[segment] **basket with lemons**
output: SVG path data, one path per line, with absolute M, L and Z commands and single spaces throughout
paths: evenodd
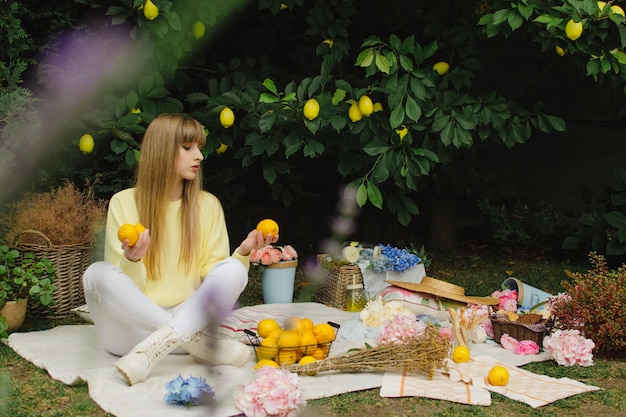
M 272 318 L 264 318 L 257 323 L 256 333 L 249 329 L 244 330 L 254 348 L 257 359 L 256 369 L 262 366 L 271 366 L 276 367 L 297 364 L 307 364 L 322 360 L 328 356 L 332 342 L 335 340 L 339 325 L 331 322 L 325 323 L 314 323 L 310 318 L 291 316 L 282 323 Z

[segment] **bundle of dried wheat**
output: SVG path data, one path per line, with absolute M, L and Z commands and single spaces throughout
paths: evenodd
M 294 365 L 283 367 L 291 372 L 312 375 L 325 371 L 342 372 L 372 372 L 395 371 L 411 373 L 424 373 L 431 379 L 436 369 L 446 369 L 446 359 L 449 355 L 450 345 L 448 339 L 442 337 L 433 325 L 429 325 L 423 335 L 403 340 L 397 343 L 385 344 L 348 353 L 343 355 L 329 357 L 323 360 L 304 365 Z

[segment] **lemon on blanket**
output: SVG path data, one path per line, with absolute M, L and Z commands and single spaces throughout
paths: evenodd
M 257 362 L 258 363 L 254 366 L 254 370 L 256 370 L 262 367 L 266 366 L 270 366 L 276 368 L 280 367 L 279 366 L 274 360 L 268 359 L 262 359 Z
M 490 384 L 496 386 L 503 386 L 507 384 L 509 380 L 509 374 L 508 370 L 504 367 L 499 365 L 495 365 L 497 366 L 492 367 L 488 374 L 488 379 Z
M 470 358 L 470 350 L 466 347 L 468 346 L 460 345 L 453 350 L 451 357 L 452 359 L 455 363 L 460 363 L 467 362 Z

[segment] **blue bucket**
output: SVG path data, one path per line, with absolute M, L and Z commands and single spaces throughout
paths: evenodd
M 292 261 L 284 261 L 264 267 L 261 275 L 264 304 L 292 303 L 297 260 Z
M 510 277 L 505 280 L 502 285 L 509 289 L 518 291 L 518 300 L 517 304 L 523 307 L 530 308 L 546 300 L 553 295 L 524 283 L 516 278 Z

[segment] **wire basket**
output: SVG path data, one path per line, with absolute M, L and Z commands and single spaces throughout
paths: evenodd
M 49 318 L 62 319 L 74 315 L 73 308 L 83 305 L 85 301 L 82 280 L 82 276 L 87 267 L 92 263 L 93 243 L 69 245 L 53 245 L 47 236 L 37 230 L 25 230 L 17 234 L 14 241 L 14 246 L 21 251 L 33 253 L 36 257 L 49 259 L 55 267 L 56 276 L 54 282 L 56 289 L 53 294 L 54 305 L 48 308 L 43 307 L 29 308 L 27 316 L 38 318 Z M 34 235 L 44 244 L 20 243 L 20 238 L 27 235 Z
M 542 347 L 542 343 L 545 336 L 551 331 L 552 325 L 552 321 L 544 319 L 537 323 L 533 324 L 525 324 L 515 321 L 511 321 L 506 314 L 491 313 L 490 316 L 494 334 L 494 339 L 498 344 L 503 334 L 507 334 L 512 337 L 520 341 L 525 340 L 529 340 L 535 342 L 538 346 Z
M 354 284 L 363 284 L 363 276 L 360 268 L 357 264 L 343 263 L 333 261 L 331 256 L 325 254 L 321 254 L 317 256 L 321 282 L 315 294 L 315 301 L 325 304 L 325 305 L 339 309 L 346 310 L 346 286 Z
M 328 324 L 335 328 L 335 337 L 329 342 L 321 344 L 289 347 L 285 348 L 262 346 L 260 337 L 253 330 L 245 329 L 244 331 L 247 336 L 250 343 L 253 346 L 257 360 L 266 359 L 271 359 L 280 365 L 291 365 L 297 362 L 302 356 L 313 356 L 319 360 L 325 359 L 329 354 L 332 344 L 336 338 L 337 332 L 341 325 L 329 321 Z

